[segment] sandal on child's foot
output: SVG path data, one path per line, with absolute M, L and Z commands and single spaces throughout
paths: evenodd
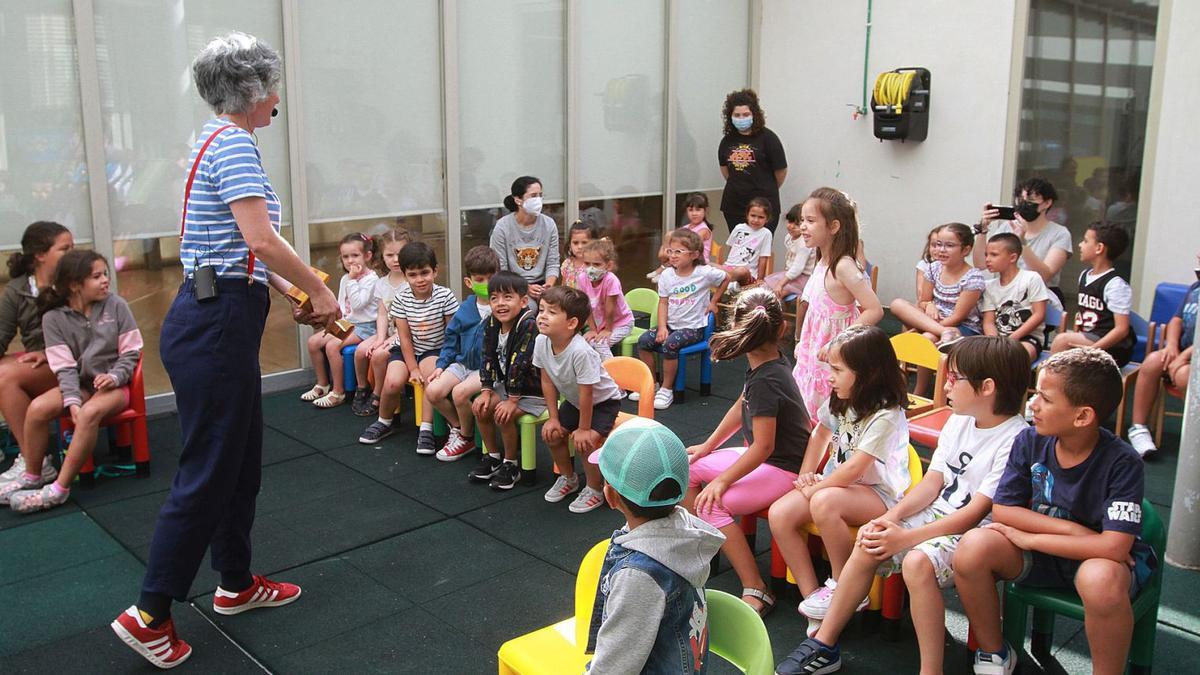
M 333 408 L 341 405 L 345 400 L 346 396 L 344 392 L 330 392 L 324 396 L 313 401 L 314 406 L 321 408 Z
M 745 602 L 746 598 L 753 598 L 759 602 L 759 606 L 755 607 L 751 602 L 746 603 L 761 617 L 765 617 L 775 608 L 775 599 L 773 595 L 764 590 L 746 587 L 742 589 L 741 598 Z
M 372 394 L 364 407 L 364 412 L 361 416 L 367 417 L 376 416 L 378 415 L 380 407 L 380 396 L 376 394 Z
M 311 402 L 315 401 L 320 398 L 327 395 L 330 391 L 330 386 L 323 386 L 318 384 L 313 386 L 311 389 L 300 396 L 302 401 Z

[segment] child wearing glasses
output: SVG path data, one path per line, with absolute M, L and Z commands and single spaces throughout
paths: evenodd
M 939 228 L 929 246 L 933 258 L 919 288 L 918 301 L 915 305 L 903 299 L 894 299 L 890 307 L 892 314 L 906 326 L 919 331 L 934 342 L 948 342 L 961 336 L 980 335 L 983 329 L 978 305 L 987 280 L 984 272 L 970 265 L 973 237 L 971 229 L 963 223 L 949 223 Z

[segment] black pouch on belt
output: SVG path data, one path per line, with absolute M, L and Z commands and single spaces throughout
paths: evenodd
M 217 298 L 218 294 L 215 268 L 211 266 L 201 266 L 196 268 L 194 272 L 195 296 L 198 302 L 205 302 L 213 300 Z

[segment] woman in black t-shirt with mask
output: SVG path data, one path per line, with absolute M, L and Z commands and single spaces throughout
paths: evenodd
M 724 136 L 719 144 L 718 157 L 721 172 L 726 180 L 720 207 L 730 230 L 744 221 L 749 202 L 756 197 L 766 198 L 772 205 L 772 216 L 765 227 L 774 232 L 781 212 L 779 190 L 787 175 L 787 162 L 783 147 L 777 135 L 765 126 L 765 117 L 755 92 L 749 88 L 730 93 L 725 99 L 723 112 L 724 122 Z

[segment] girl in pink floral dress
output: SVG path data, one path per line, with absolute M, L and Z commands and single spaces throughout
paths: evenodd
M 801 299 L 805 307 L 800 338 L 795 349 L 796 364 L 793 373 L 811 420 L 817 419 L 817 411 L 831 395 L 830 372 L 825 356 L 829 342 L 850 324 L 875 325 L 883 318 L 883 309 L 866 276 L 856 262 L 855 255 L 858 245 L 858 229 L 855 205 L 844 192 L 833 188 L 823 187 L 814 191 L 803 204 L 801 210 L 801 235 L 807 247 L 818 249 L 818 261 Z

